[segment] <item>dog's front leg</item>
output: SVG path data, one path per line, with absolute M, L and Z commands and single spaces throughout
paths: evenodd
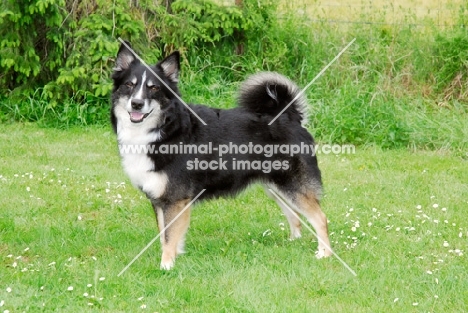
M 174 266 L 176 255 L 183 252 L 185 234 L 189 226 L 190 216 L 190 208 L 186 205 L 191 201 L 188 199 L 183 200 L 171 204 L 159 206 L 157 202 L 151 201 L 156 214 L 162 247 L 161 269 L 168 270 Z

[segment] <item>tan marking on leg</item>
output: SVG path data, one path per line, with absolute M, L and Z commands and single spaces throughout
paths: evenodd
M 298 194 L 296 200 L 295 198 L 295 203 L 300 211 L 307 219 L 311 223 L 320 239 L 318 241 L 318 250 L 316 254 L 317 258 L 327 257 L 332 255 L 331 250 L 327 247 L 330 247 L 330 242 L 328 234 L 328 224 L 327 219 L 325 215 L 322 211 L 319 203 L 313 191 L 309 191 L 308 193 L 304 194 Z
M 162 240 L 162 248 L 161 269 L 169 270 L 174 266 L 176 257 L 180 249 L 181 242 L 183 243 L 185 234 L 189 226 L 190 218 L 190 208 L 187 208 L 165 231 L 163 236 L 161 236 Z M 161 211 L 164 216 L 164 227 L 170 223 L 186 206 L 190 202 L 189 198 L 184 200 L 179 201 Z

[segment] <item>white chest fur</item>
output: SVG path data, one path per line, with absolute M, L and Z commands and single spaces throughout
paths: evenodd
M 132 125 L 126 125 L 123 127 L 118 127 L 117 133 L 120 153 L 124 170 L 130 179 L 133 185 L 139 188 L 149 196 L 154 199 L 161 197 L 165 192 L 168 180 L 167 174 L 163 171 L 154 171 L 154 166 L 153 162 L 147 155 L 147 149 L 151 148 L 149 144 L 160 139 L 160 132 L 149 132 L 148 128 L 138 124 Z
M 121 154 L 123 167 L 126 173 L 129 177 L 133 185 L 139 188 L 154 200 L 162 196 L 166 188 L 168 177 L 164 171 L 154 171 L 153 163 L 150 158 L 143 154 L 136 153 L 134 154 Z

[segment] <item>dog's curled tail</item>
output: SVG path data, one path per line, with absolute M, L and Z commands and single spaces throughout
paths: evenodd
M 278 115 L 286 106 L 288 108 L 281 114 L 287 114 L 292 118 L 298 119 L 304 125 L 307 121 L 307 101 L 305 95 L 297 85 L 289 79 L 279 73 L 273 72 L 260 72 L 249 77 L 241 84 L 238 100 L 239 106 L 256 113 L 260 113 L 272 115 L 272 119 Z

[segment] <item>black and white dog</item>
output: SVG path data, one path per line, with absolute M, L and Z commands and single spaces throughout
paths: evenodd
M 321 176 L 313 150 L 302 151 L 314 145 L 313 138 L 303 126 L 307 104 L 298 87 L 284 76 L 271 72 L 264 72 L 253 75 L 241 85 L 237 108 L 226 110 L 215 109 L 200 105 L 186 105 L 181 99 L 177 84 L 180 67 L 179 53 L 175 52 L 150 68 L 141 63 L 126 43 L 121 45 L 112 77 L 114 82 L 112 97 L 111 121 L 118 140 L 123 167 L 133 184 L 146 194 L 154 209 L 161 234 L 162 254 L 161 269 L 172 269 L 177 254 L 183 253 L 185 234 L 189 226 L 190 211 L 185 207 L 204 189 L 198 200 L 228 195 L 234 195 L 253 182 L 260 182 L 267 186 L 266 191 L 281 207 L 290 225 L 291 238 L 299 238 L 301 225 L 297 213 L 303 214 L 315 229 L 320 239 L 316 256 L 320 258 L 331 255 L 326 218 L 319 205 L 322 187 Z M 286 110 L 282 111 L 291 101 L 292 103 Z

